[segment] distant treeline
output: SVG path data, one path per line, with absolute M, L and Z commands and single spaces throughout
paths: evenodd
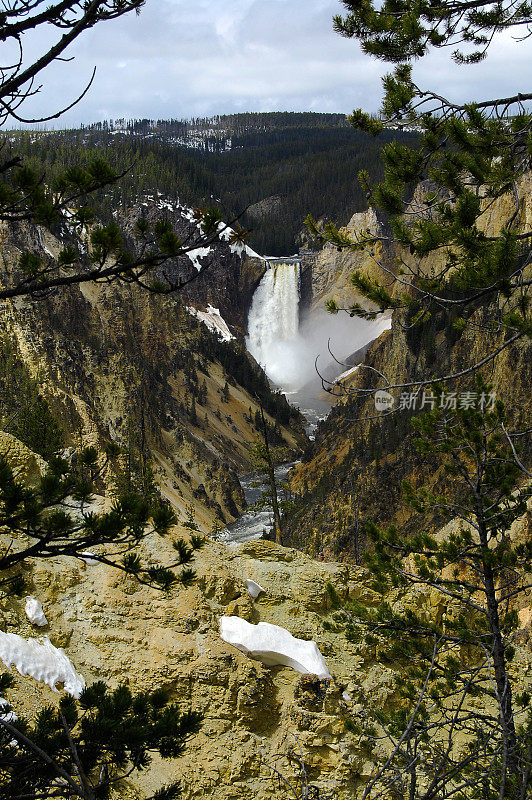
M 218 115 L 200 118 L 159 120 L 147 119 L 112 119 L 81 126 L 81 130 L 96 131 L 109 131 L 124 130 L 137 135 L 150 134 L 155 131 L 171 135 L 182 135 L 187 132 L 215 131 L 221 133 L 242 133 L 252 129 L 268 130 L 273 128 L 316 127 L 349 127 L 345 114 L 337 114 L 310 112 L 250 112 L 230 115 Z
M 261 254 L 286 255 L 297 250 L 304 219 L 307 214 L 345 224 L 352 214 L 365 208 L 365 198 L 357 177 L 360 170 L 365 168 L 375 180 L 382 176 L 380 149 L 385 142 L 396 139 L 409 144 L 415 141 L 415 134 L 387 130 L 376 140 L 353 130 L 340 114 L 273 113 L 235 115 L 203 120 L 180 121 L 122 120 L 100 123 L 77 130 L 10 134 L 17 153 L 50 175 L 64 166 L 85 163 L 96 156 L 105 156 L 118 171 L 127 173 L 118 183 L 100 194 L 98 201 L 101 215 L 108 219 L 116 207 L 127 208 L 147 194 L 159 193 L 188 205 L 221 205 L 228 220 L 259 203 L 241 218 L 241 224 L 251 229 L 250 245 Z M 187 140 L 192 147 L 177 140 Z

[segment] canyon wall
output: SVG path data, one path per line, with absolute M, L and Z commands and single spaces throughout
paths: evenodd
M 432 460 L 420 456 L 413 444 L 414 432 L 410 422 L 416 410 L 398 410 L 401 390 L 393 390 L 396 411 L 387 417 L 376 410 L 371 388 L 386 387 L 386 380 L 377 376 L 382 375 L 392 384 L 403 384 L 455 373 L 483 360 L 501 345 L 506 335 L 505 329 L 491 323 L 497 319 L 499 308 L 471 308 L 468 327 L 461 334 L 453 325 L 453 315 L 437 311 L 424 324 L 412 326 L 403 311 L 393 313 L 392 330 L 382 333 L 361 359 L 364 366 L 353 372 L 338 386 L 329 386 L 337 397 L 335 407 L 327 420 L 320 426 L 315 443 L 307 452 L 304 462 L 292 472 L 292 486 L 301 496 L 289 523 L 288 543 L 321 557 L 359 559 L 364 545 L 363 534 L 366 521 L 412 527 L 419 523 L 414 512 L 402 500 L 401 480 L 435 489 L 443 479 L 443 470 Z M 371 210 L 353 217 L 347 229 L 352 234 L 370 232 L 385 240 L 363 252 L 339 251 L 327 244 L 318 256 L 313 278 L 315 307 L 333 298 L 341 308 L 357 302 L 365 303 L 349 281 L 355 269 L 384 282 L 393 295 L 405 291 L 404 285 L 393 277 L 400 262 L 412 265 L 412 256 L 392 241 L 385 221 Z M 487 362 L 481 373 L 508 409 L 510 422 L 516 429 L 527 429 L 532 413 L 532 344 L 524 337 Z M 481 219 L 484 232 L 497 236 L 503 224 L 516 213 L 514 195 L 502 197 L 487 208 Z M 519 185 L 520 202 L 515 220 L 518 231 L 530 230 L 532 225 L 532 176 L 525 175 Z M 442 256 L 437 254 L 426 259 L 422 268 L 428 272 L 440 262 Z M 465 382 L 446 385 L 449 390 L 465 391 L 475 387 Z
M 362 743 L 348 722 L 359 722 L 369 709 L 390 709 L 397 700 L 402 664 L 392 663 L 373 641 L 349 642 L 333 623 L 336 601 L 352 600 L 373 608 L 382 601 L 367 570 L 352 564 L 315 561 L 299 551 L 260 540 L 229 548 L 209 539 L 196 553 L 192 565 L 198 576 L 192 586 L 163 592 L 148 588 L 106 566 L 66 558 L 24 563 L 27 590 L 42 603 L 49 625 L 38 631 L 25 616 L 23 598 L 1 596 L 0 607 L 4 630 L 28 638 L 45 633 L 56 647 L 61 647 L 88 684 L 103 679 L 111 688 L 125 682 L 137 691 L 163 687 L 181 708 L 203 713 L 201 731 L 190 739 L 182 757 L 165 761 L 156 756 L 148 768 L 121 785 L 113 798 L 141 800 L 177 778 L 183 781 L 183 800 L 271 800 L 286 796 L 273 768 L 297 786 L 300 756 L 303 760 L 312 792 L 345 800 L 356 798 L 387 750 Z M 288 667 L 263 665 L 220 639 L 220 617 L 237 616 L 252 623 L 265 622 L 285 627 L 296 637 L 316 642 L 333 677 L 330 681 L 299 673 Z M 387 590 L 385 598 L 399 615 L 409 608 L 424 619 L 453 620 L 457 604 L 431 589 L 415 586 Z M 32 716 L 47 703 L 55 707 L 61 697 L 36 680 L 21 677 L 12 669 L 15 685 L 5 693 L 17 714 Z M 520 629 L 516 638 L 516 654 L 511 667 L 516 688 L 529 690 L 532 671 L 530 605 L 519 608 Z M 139 547 L 143 560 L 164 564 L 173 554 L 171 538 L 152 534 Z M 31 477 L 46 467 L 31 451 L 10 441 L 12 465 Z M 512 536 L 523 541 L 530 536 L 530 514 L 514 522 Z M 257 581 L 265 591 L 254 601 L 247 592 L 245 580 Z M 174 534 L 188 536 L 181 527 Z M 0 437 L 0 450 L 8 443 Z
M 249 305 L 264 268 L 262 262 L 247 255 L 246 250 L 223 239 L 200 255 L 198 263 L 209 267 L 182 295 L 156 296 L 128 284 L 79 284 L 42 297 L 18 299 L 4 303 L 0 311 L 2 326 L 33 375 L 38 375 L 43 391 L 66 435 L 66 446 L 93 445 L 102 453 L 109 440 L 127 450 L 131 427 L 150 459 L 161 491 L 182 517 L 192 507 L 202 530 L 211 530 L 238 516 L 245 501 L 236 475 L 250 470 L 249 449 L 258 432 L 253 423 L 259 400 L 266 406 L 270 423 L 284 425 L 285 442 L 296 450 L 304 439 L 301 423 L 283 398 L 273 396 L 261 369 L 246 355 L 243 338 Z M 16 271 L 20 252 L 28 248 L 45 259 L 56 255 L 74 236 L 69 230 L 50 231 L 23 223 L 0 230 L 4 283 Z M 236 338 L 224 343 L 188 310 L 203 310 L 209 306 L 217 307 Z M 199 233 L 189 211 L 177 207 L 167 212 L 183 240 Z M 187 278 L 196 271 L 193 254 L 166 262 L 164 269 L 171 279 Z M 149 218 L 161 213 L 160 203 L 133 209 L 120 220 L 128 231 L 141 213 Z

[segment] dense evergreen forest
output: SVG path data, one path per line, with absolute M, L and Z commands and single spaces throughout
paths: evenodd
M 379 152 L 384 142 L 397 139 L 410 144 L 415 141 L 415 134 L 389 130 L 376 139 L 352 129 L 342 114 L 280 113 L 234 115 L 184 121 L 120 120 L 101 122 L 76 130 L 13 132 L 10 138 L 26 162 L 52 175 L 65 166 L 83 164 L 101 154 L 121 173 L 128 170 L 123 179 L 100 195 L 99 202 L 104 219 L 118 206 L 127 207 L 147 195 L 157 193 L 191 206 L 220 204 L 228 220 L 247 210 L 240 223 L 251 230 L 250 245 L 261 254 L 286 255 L 298 249 L 303 220 L 309 212 L 316 218 L 326 217 L 339 224 L 345 224 L 353 213 L 365 208 L 365 198 L 357 177 L 360 170 L 365 168 L 374 179 L 383 177 Z

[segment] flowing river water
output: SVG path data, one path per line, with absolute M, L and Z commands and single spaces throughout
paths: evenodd
M 248 474 L 240 478 L 247 505 L 251 510 L 245 512 L 241 517 L 221 531 L 219 540 L 228 545 L 237 545 L 250 540 L 262 538 L 273 526 L 272 508 L 268 506 L 256 511 L 252 507 L 261 497 L 267 487 L 255 474 Z M 318 423 L 326 417 L 331 407 L 329 403 L 312 396 L 313 392 L 307 389 L 306 391 L 287 393 L 287 398 L 291 404 L 298 407 L 307 421 L 307 435 L 312 439 Z M 289 462 L 276 467 L 275 474 L 278 485 L 285 481 L 290 471 L 298 462 Z

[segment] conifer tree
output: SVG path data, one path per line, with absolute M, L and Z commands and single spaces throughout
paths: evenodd
M 27 486 L 21 478 L 15 474 L 5 457 L 0 457 L 0 526 L 3 532 L 0 556 L 0 586 L 7 587 L 13 584 L 20 588 L 20 576 L 16 570 L 28 559 L 52 559 L 63 555 L 84 560 L 90 551 L 91 557 L 134 577 L 146 585 L 167 589 L 179 582 L 187 586 L 190 581 L 189 568 L 184 569 L 178 577 L 173 570 L 188 563 L 190 558 L 183 560 L 181 553 L 184 540 L 178 539 L 173 543 L 177 553 L 175 561 L 165 566 L 145 564 L 133 550 L 151 532 L 166 536 L 177 520 L 173 511 L 165 504 L 132 492 L 120 494 L 107 512 L 97 514 L 90 508 L 94 496 L 94 484 L 102 475 L 107 465 L 118 453 L 116 446 L 109 446 L 106 461 L 100 465 L 97 450 L 88 447 L 79 453 L 77 466 L 73 466 L 57 455 L 49 461 L 46 473 L 41 477 L 37 488 Z M 105 547 L 112 544 L 113 556 L 106 555 Z
M 288 460 L 289 451 L 286 446 L 273 446 L 270 440 L 270 434 L 267 421 L 262 406 L 256 413 L 260 422 L 261 437 L 255 440 L 250 452 L 253 464 L 254 471 L 264 479 L 267 487 L 260 498 L 255 504 L 255 509 L 261 509 L 267 506 L 271 507 L 273 516 L 273 527 L 276 544 L 282 544 L 282 513 L 284 504 L 280 497 L 280 485 L 275 472 L 276 465 Z
M 454 520 L 452 531 L 435 533 L 434 526 L 421 525 L 409 536 L 393 527 L 382 531 L 374 523 L 366 526 L 373 548 L 365 559 L 375 579 L 374 588 L 384 596 L 393 590 L 394 602 L 387 599 L 374 608 L 353 602 L 334 615 L 336 624 L 344 628 L 349 639 L 375 647 L 383 659 L 397 669 L 397 694 L 391 711 L 373 710 L 349 724 L 374 757 L 376 744 L 381 744 L 380 760 L 361 797 L 403 796 L 415 800 L 444 800 L 449 797 L 524 800 L 529 796 L 532 768 L 532 714 L 529 710 L 530 692 L 519 684 L 519 671 L 514 666 L 519 600 L 531 591 L 532 542 L 515 539 L 510 531 L 513 522 L 525 513 L 532 491 L 526 480 L 531 476 L 509 434 L 501 402 L 492 410 L 481 408 L 449 410 L 439 407 L 414 419 L 419 452 L 438 456 L 452 482 L 444 495 L 404 484 L 405 497 L 421 515 L 437 512 L 441 523 Z M 479 377 L 476 388 L 487 395 L 489 389 Z M 388 756 L 382 756 L 384 742 Z
M 27 296 L 38 298 L 59 288 L 88 282 L 117 281 L 162 294 L 180 290 L 200 273 L 194 270 L 190 278 L 171 279 L 156 270 L 167 261 L 218 239 L 222 227 L 220 213 L 215 209 L 197 210 L 196 219 L 201 234 L 181 241 L 166 218 L 151 225 L 142 218 L 137 224 L 131 245 L 116 223 L 99 224 L 91 204 L 91 194 L 114 183 L 120 176 L 98 155 L 84 166 L 71 166 L 51 177 L 29 167 L 18 154 L 11 152 L 4 142 L 0 170 L 0 222 L 10 224 L 33 224 L 89 234 L 88 252 L 67 240 L 57 258 L 29 250 L 22 251 L 15 269 L 3 272 L 0 301 Z M 192 712 L 181 714 L 161 691 L 132 695 L 125 686 L 111 692 L 101 683 L 88 688 L 78 701 L 63 697 L 57 710 L 44 707 L 33 724 L 13 717 L 4 701 L 0 710 L 0 798 L 79 797 L 88 800 L 108 798 L 120 780 L 148 766 L 153 750 L 168 758 L 181 753 L 186 737 L 197 729 L 200 717 Z M 26 486 L 4 457 L 0 458 L 0 527 L 3 536 L 0 557 L 0 591 L 20 592 L 23 582 L 18 569 L 29 559 L 52 559 L 58 556 L 90 557 L 121 571 L 154 588 L 169 589 L 179 581 L 187 586 L 195 576 L 189 565 L 195 548 L 202 545 L 198 536 L 190 547 L 181 539 L 175 540 L 176 559 L 169 565 L 144 563 L 134 549 L 152 530 L 165 536 L 176 520 L 171 509 L 132 492 L 121 492 L 108 512 L 96 515 L 90 507 L 96 483 L 118 450 L 110 445 L 103 464 L 93 447 L 81 451 L 73 465 L 53 453 L 61 441 L 55 428 L 46 437 L 37 425 L 32 437 L 46 452 L 48 468 L 36 487 Z M 0 69 L 0 127 L 10 120 L 38 123 L 23 116 L 23 104 L 40 89 L 34 80 L 53 62 L 62 61 L 70 44 L 95 25 L 141 9 L 145 0 L 55 0 L 46 4 L 38 0 L 15 0 L 3 4 L 0 13 L 0 39 L 4 44 L 4 60 Z M 43 29 L 55 32 L 41 54 L 28 63 L 25 37 Z M 160 800 L 178 797 L 180 787 L 175 783 L 154 795 Z M 79 101 L 93 81 L 67 108 L 52 111 L 45 119 L 55 119 Z M 29 380 L 26 399 L 42 400 Z M 1 678 L 2 690 L 8 688 L 9 676 Z M 172 570 L 182 565 L 179 577 Z
M 88 234 L 91 246 L 88 254 L 75 244 L 65 244 L 57 259 L 26 250 L 21 253 L 17 270 L 3 276 L 0 300 L 39 295 L 62 287 L 97 281 L 114 281 L 137 285 L 150 292 L 165 294 L 178 291 L 197 277 L 201 270 L 194 270 L 190 276 L 173 278 L 159 268 L 169 260 L 185 254 L 199 246 L 212 244 L 224 229 L 219 210 L 214 208 L 198 209 L 195 216 L 201 233 L 182 239 L 178 237 L 167 219 L 161 219 L 152 224 L 143 218 L 138 221 L 131 244 L 116 223 L 99 224 L 91 200 L 94 193 L 116 182 L 120 176 L 98 153 L 84 166 L 73 165 L 55 174 L 53 178 L 44 174 L 42 169 L 30 167 L 5 141 L 0 146 L 5 155 L 0 162 L 0 221 L 61 227 Z M 83 93 L 65 108 L 53 111 L 47 118 L 29 119 L 23 116 L 23 104 L 40 90 L 34 80 L 52 63 L 66 60 L 63 54 L 78 37 L 98 24 L 141 9 L 146 0 L 91 0 L 87 2 L 56 0 L 44 8 L 41 0 L 15 0 L 4 5 L 0 15 L 0 41 L 16 47 L 5 51 L 5 61 L 0 66 L 0 128 L 10 120 L 35 123 L 59 117 L 78 102 L 90 88 L 91 80 Z M 56 38 L 33 62 L 27 63 L 24 38 L 37 30 L 56 31 Z
M 146 495 L 122 491 L 107 512 L 96 514 L 91 508 L 95 486 L 102 478 L 107 467 L 118 455 L 118 448 L 110 445 L 103 465 L 95 448 L 86 448 L 70 463 L 58 456 L 51 457 L 46 471 L 36 487 L 30 487 L 15 473 L 5 457 L 0 457 L 0 591 L 5 595 L 20 594 L 25 586 L 21 568 L 29 560 L 51 559 L 67 556 L 85 561 L 89 558 L 133 577 L 140 583 L 158 590 L 168 590 L 177 585 L 188 586 L 196 577 L 191 565 L 195 551 L 203 545 L 203 539 L 190 524 L 190 546 L 181 537 L 174 540 L 175 558 L 170 564 L 144 563 L 136 549 L 150 532 L 166 537 L 177 520 L 173 512 L 151 491 Z M 88 800 L 107 798 L 120 779 L 146 768 L 150 762 L 150 752 L 158 751 L 165 758 L 181 754 L 187 736 L 197 730 L 201 718 L 193 712 L 181 713 L 162 691 L 139 693 L 133 697 L 125 685 L 111 692 L 102 682 L 88 688 L 78 701 L 63 696 L 58 711 L 48 706 L 42 709 L 33 723 L 12 715 L 11 706 L 0 699 L 0 798 L 21 799 L 47 797 L 81 798 Z M 170 800 L 180 794 L 179 782 L 157 792 L 153 800 Z M 9 688 L 12 678 L 8 673 L 0 678 L 0 692 Z
M 394 0 L 358 2 L 342 0 L 348 14 L 335 18 L 335 29 L 346 37 L 359 39 L 366 54 L 397 65 L 383 80 L 384 94 L 380 115 L 375 118 L 358 108 L 349 119 L 354 127 L 376 136 L 388 127 L 416 129 L 420 134 L 418 146 L 412 147 L 393 141 L 382 147 L 385 181 L 371 186 L 367 173 L 360 173 L 369 205 L 387 213 L 391 232 L 377 237 L 364 230 L 353 237 L 331 224 L 322 227 L 309 217 L 308 225 L 313 234 L 341 249 L 361 250 L 384 271 L 382 281 L 357 271 L 352 278 L 355 289 L 373 304 L 371 311 L 356 302 L 347 310 L 352 314 L 373 319 L 376 310 L 398 309 L 408 325 L 421 324 L 443 309 L 458 332 L 466 327 L 479 306 L 491 309 L 483 324 L 492 344 L 484 363 L 521 338 L 531 336 L 530 297 L 532 282 L 530 267 L 532 231 L 522 212 L 526 189 L 521 179 L 531 167 L 532 116 L 528 104 L 532 94 L 518 91 L 506 98 L 474 98 L 463 104 L 449 101 L 439 93 L 419 86 L 413 78 L 413 63 L 435 48 L 453 48 L 453 59 L 464 66 L 484 60 L 494 37 L 501 31 L 515 29 L 517 35 L 530 24 L 530 3 L 467 1 Z M 502 194 L 508 197 L 509 211 L 495 232 L 486 231 L 484 214 Z M 394 241 L 402 248 L 395 266 L 380 257 L 378 243 Z M 330 311 L 340 310 L 333 301 Z M 480 366 L 472 363 L 470 372 Z
M 175 704 L 169 703 L 167 694 L 161 690 L 134 694 L 124 685 L 111 692 L 102 682 L 94 684 L 83 692 L 79 702 L 69 696 L 63 696 L 57 709 L 50 707 L 43 708 L 32 723 L 21 718 L 13 719 L 9 703 L 0 700 L 0 799 L 5 800 L 26 800 L 30 798 L 80 798 L 84 800 L 107 800 L 120 786 L 120 782 L 146 769 L 152 760 L 152 753 L 157 752 L 164 758 L 174 758 L 182 754 L 187 737 L 197 731 L 201 720 L 200 715 L 193 712 L 181 712 Z M 173 800 L 181 795 L 181 784 L 176 780 L 145 800 Z M 0 679 L 0 691 L 9 690 L 10 675 L 2 675 Z

